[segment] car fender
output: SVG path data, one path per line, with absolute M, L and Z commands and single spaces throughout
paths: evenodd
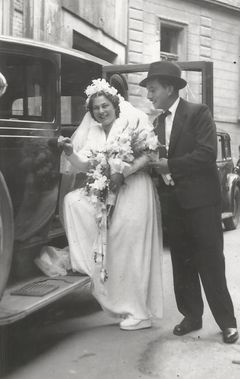
M 239 186 L 240 189 L 240 178 L 238 174 L 234 173 L 231 173 L 227 175 L 227 179 L 228 193 L 228 202 L 230 206 L 231 211 L 232 210 L 233 200 L 234 190 L 236 186 Z

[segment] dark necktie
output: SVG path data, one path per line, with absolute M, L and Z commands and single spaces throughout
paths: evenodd
M 153 123 L 154 125 L 154 129 L 155 133 L 158 137 L 159 143 L 160 141 L 159 156 L 160 158 L 167 157 L 166 141 L 165 132 L 165 120 L 168 115 L 172 113 L 168 110 L 167 111 L 161 114 L 155 119 Z

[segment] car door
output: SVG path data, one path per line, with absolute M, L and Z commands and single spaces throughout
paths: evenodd
M 24 272 L 28 270 L 28 263 L 31 261 L 25 258 L 36 253 L 35 246 L 47 239 L 48 230 L 57 205 L 59 176 L 59 154 L 57 150 L 52 150 L 49 145 L 49 141 L 59 135 L 59 126 L 60 116 L 58 99 L 59 95 L 60 75 L 59 77 L 60 59 L 58 54 L 42 50 L 32 46 L 4 41 L 0 41 L 0 70 L 6 78 L 8 85 L 6 92 L 0 99 L 0 170 L 4 178 L 13 208 L 14 230 L 14 250 L 12 270 L 13 278 L 24 276 Z M 0 265 L 1 274 L 6 271 L 5 265 Z M 3 254 L 11 254 L 6 248 Z
M 69 54 L 62 53 L 61 56 L 61 87 L 60 106 L 61 110 L 60 125 L 59 131 L 62 136 L 70 138 L 79 126 L 86 112 L 86 106 L 85 104 L 86 96 L 84 92 L 86 88 L 91 82 L 94 79 L 102 76 L 102 68 L 101 64 L 93 59 L 89 61 L 89 56 L 85 59 Z M 64 237 L 63 220 L 62 216 L 63 206 L 63 200 L 66 193 L 80 186 L 83 180 L 84 175 L 78 173 L 74 178 L 68 175 L 60 174 L 60 181 L 58 201 L 55 214 L 48 237 L 52 240 L 54 239 L 53 243 L 61 247 L 67 243 Z

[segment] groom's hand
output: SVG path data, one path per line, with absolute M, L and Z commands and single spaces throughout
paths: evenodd
M 118 192 L 121 186 L 124 182 L 124 178 L 123 174 L 119 173 L 115 173 L 110 176 L 110 182 L 109 187 L 112 192 Z
M 153 162 L 150 163 L 151 167 L 153 167 L 158 174 L 162 174 L 163 175 L 168 174 L 170 173 L 168 165 L 168 160 L 165 158 L 161 158 L 157 161 Z

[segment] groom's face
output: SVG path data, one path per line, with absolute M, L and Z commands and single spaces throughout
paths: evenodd
M 152 103 L 155 109 L 160 109 L 167 110 L 169 106 L 170 98 L 172 91 L 171 85 L 162 84 L 157 80 L 159 79 L 152 79 L 148 81 L 147 85 L 147 89 L 148 93 L 147 92 L 147 97 Z

